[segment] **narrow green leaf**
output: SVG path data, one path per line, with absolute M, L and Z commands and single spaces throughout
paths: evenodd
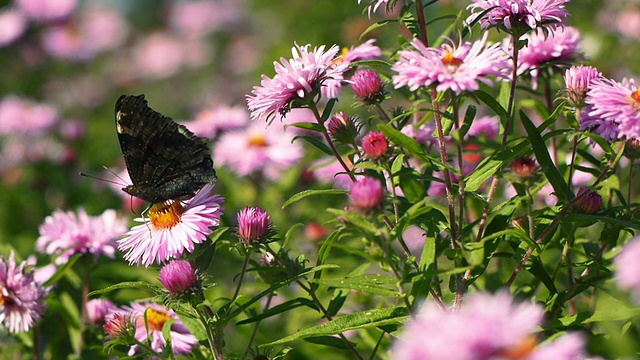
M 567 198 L 567 185 L 564 179 L 550 157 L 548 149 L 543 139 L 535 125 L 531 121 L 524 112 L 520 111 L 520 117 L 527 134 L 537 160 L 541 167 L 549 182 L 552 186 L 557 197 L 563 200 Z
M 337 98 L 330 98 L 324 108 L 323 113 L 321 117 L 321 123 L 323 124 L 328 120 L 331 115 L 333 111 L 333 108 L 337 102 Z M 322 131 L 324 131 L 324 126 L 323 129 Z
M 384 286 L 386 285 L 393 284 L 397 281 L 393 276 L 375 274 L 377 275 L 367 275 L 334 279 L 313 279 L 311 282 L 335 288 L 341 288 L 355 290 L 388 297 L 395 297 L 399 296 L 397 290 Z
M 280 339 L 270 343 L 261 345 L 261 347 L 266 347 L 312 337 L 327 336 L 342 333 L 349 330 L 375 326 L 378 327 L 386 325 L 398 325 L 403 324 L 410 318 L 407 309 L 403 307 L 397 307 L 395 308 L 390 308 L 374 309 L 343 316 L 332 321 L 331 322 L 301 330 L 294 334 Z
M 379 124 L 378 128 L 387 138 L 397 145 L 401 147 L 410 154 L 414 156 L 420 160 L 426 162 L 431 162 L 431 160 L 426 153 L 420 144 L 414 139 L 395 129 L 388 125 L 384 124 Z
M 337 189 L 329 189 L 315 190 L 306 190 L 293 195 L 283 204 L 282 209 L 286 208 L 288 206 L 309 196 L 323 195 L 336 195 L 343 194 L 347 193 L 347 190 Z
M 300 136 L 296 136 L 292 139 L 292 143 L 293 142 L 299 139 L 303 139 L 326 154 L 330 156 L 334 156 L 330 148 L 320 140 L 317 138 L 312 136 L 308 136 L 298 135 Z
M 161 293 L 162 291 L 159 286 L 154 286 L 142 281 L 137 281 L 133 282 L 124 282 L 120 283 L 101 289 L 90 292 L 87 296 L 92 296 L 101 294 L 109 292 L 120 289 L 131 289 L 131 288 L 147 290 L 151 291 L 157 294 Z
M 417 202 L 423 199 L 426 195 L 426 190 L 422 184 L 413 176 L 402 176 L 399 180 L 399 184 L 402 191 L 407 200 L 413 203 Z
M 301 306 L 306 306 L 315 310 L 319 310 L 318 309 L 314 302 L 308 299 L 299 297 L 299 298 L 292 299 L 285 302 L 277 305 L 257 315 L 244 320 L 238 322 L 237 325 L 243 325 L 253 323 L 283 313 Z
M 294 127 L 306 130 L 313 131 L 321 133 L 324 131 L 324 127 L 316 122 L 310 122 L 315 120 L 311 117 L 308 122 L 299 122 L 291 124 L 285 125 L 285 129 L 289 127 Z

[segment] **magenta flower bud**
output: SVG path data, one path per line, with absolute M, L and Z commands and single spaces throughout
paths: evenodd
M 598 213 L 602 207 L 603 200 L 601 196 L 594 190 L 590 190 L 586 187 L 581 187 L 578 191 L 576 196 L 580 196 L 586 193 L 583 197 L 576 202 L 574 208 L 576 212 L 584 214 L 590 214 L 592 215 Z
M 515 159 L 512 164 L 512 172 L 515 177 L 522 181 L 526 182 L 534 179 L 537 174 L 538 168 L 535 162 L 535 160 L 529 157 L 521 157 Z
M 371 132 L 364 136 L 362 140 L 362 148 L 364 152 L 368 158 L 373 160 L 378 159 L 384 155 L 387 151 L 389 146 L 388 142 L 386 138 L 382 132 L 377 131 L 375 132 Z
M 382 203 L 384 194 L 381 182 L 373 177 L 366 176 L 359 179 L 351 185 L 350 192 L 350 197 L 353 204 L 356 208 L 364 212 L 369 212 L 378 208 Z
M 199 283 L 196 272 L 188 261 L 180 260 L 174 260 L 163 266 L 159 273 L 159 280 L 171 294 L 182 294 L 198 287 Z
M 565 85 L 566 87 L 564 91 L 566 98 L 571 105 L 575 107 L 583 107 L 587 92 L 592 81 L 601 77 L 601 75 L 596 68 L 593 67 L 580 65 L 581 66 L 573 66 L 567 70 L 564 76 Z
M 385 95 L 382 82 L 379 76 L 376 72 L 367 69 L 356 72 L 351 78 L 351 82 L 350 85 L 358 98 L 366 104 L 374 104 L 382 102 L 384 99 Z
M 356 123 L 354 117 L 349 117 L 343 112 L 339 112 L 330 118 L 327 124 L 327 130 L 329 134 L 334 139 L 343 143 L 347 144 L 352 143 L 359 133 L 357 124 Z
M 237 216 L 238 226 L 238 237 L 243 243 L 248 244 L 264 242 L 271 235 L 271 228 L 270 217 L 267 212 L 258 207 L 246 207 L 240 211 Z

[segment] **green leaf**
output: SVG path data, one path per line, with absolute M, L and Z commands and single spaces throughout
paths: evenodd
M 306 306 L 317 311 L 318 309 L 313 301 L 305 298 L 296 298 L 292 299 L 268 309 L 257 315 L 241 321 L 236 324 L 239 325 L 243 325 L 253 323 L 283 313 L 301 306 Z
M 395 308 L 385 308 L 368 310 L 343 316 L 327 323 L 301 330 L 294 334 L 280 339 L 270 343 L 261 345 L 261 347 L 271 346 L 285 343 L 300 339 L 338 334 L 350 330 L 374 326 L 378 327 L 388 325 L 400 325 L 405 323 L 410 318 L 407 309 L 403 307 L 397 307 Z
M 348 192 L 347 190 L 337 189 L 331 189 L 315 190 L 306 190 L 293 195 L 283 204 L 282 209 L 283 209 L 292 204 L 300 200 L 309 196 L 324 195 L 335 195 L 344 194 Z
M 333 157 L 333 153 L 330 148 L 319 139 L 315 137 L 311 136 L 307 136 L 299 135 L 300 136 L 295 136 L 292 140 L 292 142 L 297 140 L 298 139 L 303 139 L 326 154 Z
M 300 122 L 296 123 L 290 124 L 284 126 L 286 130 L 289 127 L 294 127 L 311 131 L 322 133 L 324 132 L 324 127 L 321 125 L 317 123 L 313 122 Z M 313 121 L 313 118 L 311 118 L 310 121 Z
M 426 153 L 420 144 L 414 139 L 395 129 L 388 125 L 384 124 L 378 124 L 378 130 L 382 132 L 388 139 L 397 145 L 401 147 L 410 154 L 422 161 L 427 163 L 431 162 L 431 160 Z
M 567 199 L 567 185 L 564 179 L 550 157 L 548 149 L 539 131 L 524 112 L 520 111 L 520 116 L 537 160 L 541 167 L 549 182 L 552 186 L 557 197 L 562 200 Z
M 328 120 L 331 115 L 333 111 L 333 108 L 337 102 L 337 98 L 332 98 L 327 101 L 327 102 L 324 108 L 323 113 L 321 117 L 321 123 L 323 124 Z M 325 131 L 323 125 L 322 129 L 321 133 Z
M 508 114 L 505 108 L 496 100 L 494 95 L 485 92 L 481 90 L 476 90 L 473 94 L 477 97 L 490 108 L 494 112 L 500 117 L 502 121 L 506 121 L 508 118 Z
M 129 289 L 133 288 L 138 289 L 148 290 L 158 294 L 162 293 L 162 289 L 158 286 L 154 286 L 142 281 L 137 281 L 133 282 L 124 282 L 114 285 L 101 289 L 90 292 L 87 296 L 92 296 L 110 292 L 114 290 L 123 289 Z
M 489 157 L 481 161 L 476 168 L 467 178 L 465 182 L 465 191 L 469 192 L 473 192 L 479 189 L 484 183 L 488 179 L 496 173 L 505 163 L 509 163 L 515 158 L 525 153 L 527 149 L 528 145 L 523 139 L 516 139 L 521 142 L 514 144 L 510 144 L 505 148 L 498 150 Z
M 423 199 L 426 195 L 426 190 L 422 184 L 413 176 L 402 176 L 399 180 L 399 184 L 402 191 L 407 200 L 413 203 L 417 202 Z
M 382 296 L 393 297 L 397 297 L 399 296 L 397 291 L 384 285 L 395 284 L 397 280 L 393 277 L 388 275 L 375 274 L 373 275 L 367 275 L 334 279 L 313 279 L 311 282 L 335 288 L 341 288 L 355 290 Z

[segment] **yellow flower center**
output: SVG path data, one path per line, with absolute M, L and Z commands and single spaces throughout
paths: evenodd
M 248 139 L 249 146 L 254 147 L 266 147 L 267 144 L 265 136 L 262 134 L 254 134 L 249 136 L 249 141 Z
M 0 287 L 0 306 L 4 305 L 7 301 L 8 300 L 9 300 L 8 296 L 6 296 L 4 288 Z
M 640 89 L 638 89 L 638 90 L 630 94 L 630 97 L 632 101 L 632 104 L 631 104 L 636 111 L 640 111 Z
M 350 49 L 346 47 L 343 47 L 339 55 L 333 60 L 333 64 L 335 65 L 339 65 L 343 63 L 345 60 L 348 53 L 349 55 Z
M 505 349 L 499 352 L 498 356 L 503 359 L 516 360 L 524 359 L 528 357 L 538 344 L 537 338 L 533 336 L 528 336 L 521 340 L 519 344 L 510 348 Z
M 147 320 L 149 327 L 151 331 L 155 330 L 157 331 L 161 331 L 166 322 L 170 321 L 171 317 L 167 313 L 166 311 L 158 311 L 151 308 L 147 308 L 146 313 Z
M 179 223 L 181 219 L 181 216 L 184 211 L 184 209 L 180 201 L 166 201 L 168 202 L 154 204 L 149 211 L 149 218 L 151 222 L 155 227 L 160 229 L 167 228 L 171 228 Z
M 454 56 L 453 51 L 452 49 L 448 48 L 447 48 L 443 57 L 442 58 L 442 63 L 446 66 L 452 71 L 455 71 L 462 63 L 463 65 L 463 60 Z

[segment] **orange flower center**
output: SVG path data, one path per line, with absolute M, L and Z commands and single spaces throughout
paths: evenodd
M 1 287 L 0 288 L 0 306 L 4 305 L 9 299 L 5 294 L 5 289 Z
M 149 211 L 149 218 L 151 222 L 155 227 L 160 229 L 165 228 L 171 228 L 179 223 L 182 215 L 184 211 L 184 209 L 180 201 L 166 201 L 168 202 L 154 204 Z
M 265 136 L 261 134 L 255 134 L 249 136 L 249 141 L 248 139 L 249 146 L 254 147 L 266 147 L 267 144 Z
M 630 94 L 631 100 L 632 98 L 633 103 L 631 104 L 636 111 L 640 111 L 640 89 L 638 89 L 638 90 Z
M 520 343 L 513 347 L 502 350 L 497 355 L 501 358 L 512 360 L 517 360 L 524 359 L 529 356 L 532 351 L 534 350 L 538 343 L 537 339 L 533 336 L 528 336 L 521 340 Z
M 149 327 L 151 331 L 155 330 L 157 331 L 161 331 L 166 322 L 170 321 L 171 317 L 167 313 L 166 311 L 158 311 L 151 308 L 147 308 L 146 313 L 147 320 Z
M 442 58 L 442 63 L 446 66 L 451 70 L 455 70 L 456 69 L 462 64 L 463 64 L 463 60 L 454 56 L 452 49 L 446 49 L 445 55 Z

